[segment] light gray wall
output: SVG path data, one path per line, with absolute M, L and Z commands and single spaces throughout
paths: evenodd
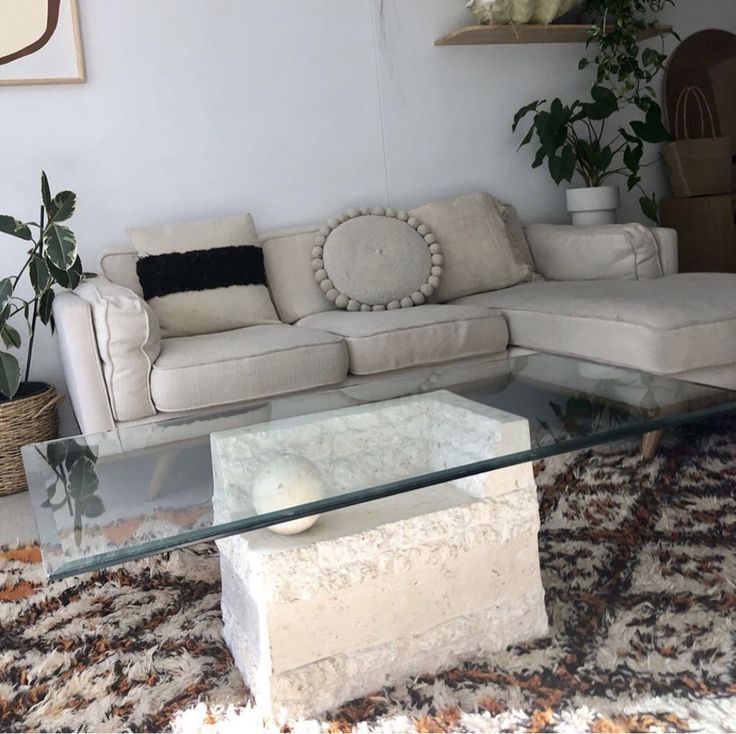
M 530 170 L 531 149 L 517 153 L 509 122 L 516 108 L 540 96 L 584 94 L 591 78 L 576 71 L 582 45 L 526 45 L 435 48 L 432 40 L 470 20 L 462 0 L 155 0 L 79 0 L 88 82 L 75 86 L 0 87 L 0 212 L 31 219 L 37 215 L 38 172 L 45 167 L 54 189 L 71 188 L 79 194 L 79 210 L 73 221 L 87 269 L 96 269 L 100 252 L 125 238 L 125 227 L 251 210 L 260 229 L 319 220 L 353 204 L 390 202 L 401 207 L 470 189 L 486 189 L 516 204 L 526 220 L 564 221 L 564 190 L 554 187 L 545 171 Z M 736 30 L 735 0 L 679 0 L 678 8 L 663 15 L 685 35 L 710 25 Z M 34 375 L 64 387 L 54 343 L 45 333 L 39 338 Z M 2 240 L 2 273 L 14 269 L 21 259 L 13 240 Z M 660 172 L 649 168 L 648 179 L 659 191 L 665 186 Z M 640 218 L 634 201 L 624 202 L 624 218 Z

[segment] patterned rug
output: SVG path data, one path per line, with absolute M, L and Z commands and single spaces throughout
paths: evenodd
M 0 550 L 0 731 L 231 731 L 422 731 L 498 732 L 503 731 L 736 731 L 736 662 L 734 658 L 736 589 L 736 422 L 719 421 L 680 431 L 668 439 L 654 462 L 641 461 L 632 443 L 555 458 L 538 467 L 542 521 L 541 560 L 551 626 L 549 638 L 516 647 L 434 677 L 420 677 L 347 704 L 320 722 L 264 722 L 257 711 L 246 707 L 247 692 L 222 640 L 218 560 L 214 546 L 208 545 L 45 586 L 36 546 Z

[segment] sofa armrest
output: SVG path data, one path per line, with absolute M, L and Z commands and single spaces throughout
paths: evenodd
M 158 320 L 144 300 L 130 289 L 100 277 L 94 277 L 81 284 L 74 292 L 75 296 L 85 302 L 89 306 L 94 327 L 95 341 L 114 421 L 126 421 L 142 419 L 157 414 L 151 395 L 150 382 L 152 365 L 160 353 L 161 339 Z
M 664 276 L 678 274 L 679 269 L 678 236 L 676 229 L 657 227 L 652 227 L 651 231 L 657 243 L 660 261 Z
M 565 225 L 535 224 L 524 229 L 537 272 L 546 279 L 567 281 L 582 280 L 646 279 L 659 278 L 664 274 L 661 265 L 657 238 L 652 231 L 638 224 L 630 224 L 586 227 Z
M 86 301 L 71 292 L 64 291 L 58 293 L 54 300 L 53 310 L 57 337 L 66 384 L 76 419 L 83 434 L 106 431 L 113 428 L 114 422 L 104 378 L 93 325 L 91 307 Z

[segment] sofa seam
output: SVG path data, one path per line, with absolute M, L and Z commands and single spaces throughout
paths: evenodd
M 482 320 L 489 320 L 496 321 L 504 318 L 502 314 L 494 315 L 489 313 L 472 317 L 431 323 L 404 327 L 393 329 L 389 329 L 371 334 L 362 336 L 350 336 L 331 331 L 325 327 L 319 327 L 323 330 L 340 337 L 345 340 L 369 339 L 390 334 L 435 327 L 439 325 L 450 325 Z M 316 330 L 318 327 L 310 327 Z M 310 328 L 306 326 L 303 328 Z
M 338 338 L 334 341 L 320 344 L 308 344 L 295 346 L 284 349 L 271 351 L 260 354 L 242 357 L 234 357 L 208 362 L 199 363 L 195 365 L 185 365 L 178 367 L 156 367 L 155 369 L 159 371 L 168 371 L 192 369 L 206 366 L 217 365 L 232 362 L 241 361 L 244 359 L 250 359 L 270 356 L 276 354 L 281 354 L 307 348 L 320 348 L 337 346 L 344 343 L 343 338 Z
M 722 324 L 732 321 L 736 322 L 736 317 L 730 317 L 713 321 L 703 321 L 676 327 L 663 327 L 651 324 L 615 319 L 599 316 L 591 316 L 576 314 L 549 312 L 526 308 L 493 306 L 493 308 L 505 312 L 512 312 L 516 311 L 524 313 L 533 313 L 545 316 L 571 318 L 589 320 L 593 321 L 596 320 L 608 323 L 625 324 L 642 328 L 647 328 L 673 332 L 700 326 L 708 326 Z

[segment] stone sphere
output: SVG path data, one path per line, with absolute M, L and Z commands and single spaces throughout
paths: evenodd
M 251 494 L 253 505 L 258 514 L 268 513 L 318 500 L 327 495 L 327 485 L 318 467 L 303 456 L 284 454 L 274 459 L 259 471 L 253 479 Z M 283 535 L 294 535 L 305 531 L 314 525 L 320 515 L 315 515 L 290 521 L 269 527 L 272 532 Z

